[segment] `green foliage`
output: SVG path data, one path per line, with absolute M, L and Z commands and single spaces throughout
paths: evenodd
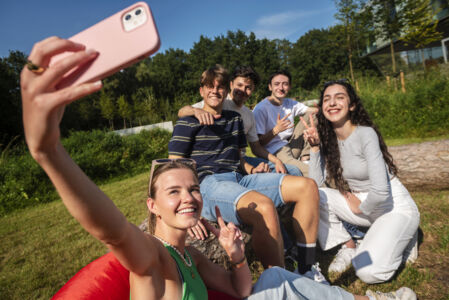
M 402 8 L 407 0 L 372 0 L 370 3 L 371 7 L 373 10 L 373 21 L 375 25 L 375 30 L 378 37 L 387 40 L 393 40 L 396 38 L 398 38 L 404 26 L 405 21 L 404 16 L 404 10 L 400 8 Z
M 348 57 L 346 49 L 346 37 L 341 25 L 337 25 L 328 29 L 317 29 L 311 30 L 304 35 L 293 45 L 293 49 L 290 58 L 290 68 L 293 78 L 293 87 L 297 88 L 292 90 L 292 93 L 297 94 L 299 88 L 310 90 L 315 88 L 322 83 L 330 79 L 341 78 L 348 78 L 349 73 L 348 62 Z M 367 73 L 376 74 L 376 69 L 370 60 L 366 58 L 357 57 L 353 57 L 354 68 L 360 70 L 359 73 Z
M 449 78 L 438 73 L 433 73 L 414 79 L 416 80 L 406 82 L 407 89 L 407 93 L 403 93 L 399 91 L 394 91 L 386 85 L 386 83 L 377 79 L 366 81 L 361 85 L 361 90 L 360 94 L 365 107 L 375 123 L 379 128 L 385 138 L 420 137 L 443 135 L 448 133 L 449 125 L 449 103 L 446 98 L 449 92 Z
M 18 51 L 11 51 L 8 57 L 4 58 L 0 58 L 0 137 L 0 148 L 8 144 L 11 139 L 16 136 L 21 135 L 23 131 L 21 119 L 21 108 L 19 80 L 20 80 L 20 72 L 26 61 L 26 55 Z
M 437 41 L 442 39 L 442 34 L 436 30 L 439 21 L 435 18 L 436 13 L 432 9 L 430 0 L 408 0 L 404 9 L 404 17 L 406 22 L 404 30 L 405 31 L 401 38 L 404 42 L 414 44 L 417 48 L 421 48 L 432 42 Z
M 436 30 L 439 21 L 435 18 L 436 14 L 432 9 L 430 0 L 408 0 L 404 9 L 404 16 L 405 22 L 404 33 L 402 34 L 400 39 L 404 41 L 407 44 L 413 44 L 417 48 L 422 48 L 431 43 L 442 39 L 442 34 Z M 425 68 L 424 50 L 421 50 L 423 67 Z
M 117 101 L 118 109 L 118 113 L 123 120 L 124 126 L 125 129 L 126 127 L 126 119 L 130 119 L 132 114 L 132 110 L 124 95 L 120 95 Z
M 95 130 L 91 132 L 73 132 L 70 137 L 63 140 L 63 144 L 74 160 L 93 181 L 100 182 L 114 178 L 131 176 L 140 172 L 146 171 L 153 159 L 167 156 L 167 146 L 170 136 L 169 132 L 162 130 L 143 131 L 139 134 L 123 137 L 111 133 Z M 32 158 L 26 150 L 25 145 L 17 147 L 4 159 L 0 160 L 0 216 L 17 209 L 39 203 L 52 201 L 57 198 L 54 188 L 44 172 Z M 2 157 L 6 156 L 4 150 Z
M 111 129 L 114 129 L 113 121 L 116 113 L 116 110 L 115 105 L 113 101 L 110 96 L 109 96 L 103 91 L 101 91 L 99 101 L 99 103 L 101 111 L 101 115 L 110 122 Z

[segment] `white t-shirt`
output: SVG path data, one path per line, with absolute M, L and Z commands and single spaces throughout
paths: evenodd
M 276 126 L 278 113 L 281 119 L 282 118 L 290 113 L 288 119 L 293 125 L 295 116 L 304 115 L 307 111 L 308 107 L 301 103 L 289 98 L 284 98 L 282 104 L 279 106 L 273 104 L 266 98 L 258 103 L 255 107 L 253 111 L 256 122 L 256 126 L 257 134 L 263 135 Z M 270 153 L 274 154 L 281 148 L 288 143 L 288 139 L 292 136 L 294 129 L 293 127 L 276 135 L 270 142 L 265 145 L 265 147 Z
M 246 136 L 247 142 L 255 142 L 259 140 L 258 136 L 256 132 L 256 122 L 253 113 L 249 108 L 244 105 L 242 107 L 238 107 L 230 98 L 226 98 L 223 103 L 223 110 L 229 110 L 234 111 L 240 114 L 243 121 L 244 131 Z M 203 109 L 204 105 L 204 100 L 196 103 L 191 106 L 197 108 Z

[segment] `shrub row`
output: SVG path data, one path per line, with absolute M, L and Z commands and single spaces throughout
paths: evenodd
M 167 157 L 167 145 L 171 135 L 167 131 L 159 130 L 144 131 L 138 134 L 124 137 L 102 131 L 97 130 L 90 132 L 74 132 L 67 138 L 61 141 L 74 160 L 91 179 L 97 182 L 103 182 L 112 178 L 131 176 L 149 169 L 151 161 L 156 158 Z M 0 216 L 20 208 L 26 207 L 38 203 L 49 202 L 55 200 L 57 196 L 50 181 L 44 172 L 29 154 L 24 145 L 12 149 L 9 153 L 2 153 L 0 161 Z
M 436 136 L 447 134 L 449 131 L 449 103 L 448 99 L 449 91 L 449 78 L 436 73 L 430 73 L 413 80 L 406 81 L 406 93 L 402 93 L 400 89 L 396 90 L 386 85 L 385 82 L 374 81 L 361 85 L 361 90 L 360 94 L 365 107 L 385 138 L 421 137 Z

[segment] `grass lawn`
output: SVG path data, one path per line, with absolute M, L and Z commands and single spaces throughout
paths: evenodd
M 103 245 L 89 236 L 67 212 L 60 201 L 42 204 L 12 213 L 0 219 L 0 299 L 48 299 L 69 279 L 81 268 L 107 251 Z M 391 282 L 369 287 L 355 277 L 353 270 L 348 271 L 338 278 L 330 278 L 333 283 L 341 286 L 352 292 L 363 294 L 367 288 L 386 291 L 405 285 L 413 288 L 421 299 L 449 299 L 449 225 L 447 221 L 449 213 L 449 190 L 423 191 L 412 193 L 421 213 L 421 226 L 422 233 L 420 241 L 419 257 L 416 263 L 402 268 Z M 146 207 L 145 203 L 148 174 L 144 173 L 128 179 L 112 182 L 101 186 L 130 221 L 138 226 L 146 216 Z M 324 272 L 333 256 L 329 254 L 320 254 L 319 260 Z M 404 144 L 412 141 L 408 140 L 398 142 Z
M 67 212 L 61 201 L 56 201 L 51 203 L 43 204 L 16 212 L 0 218 L 0 299 L 48 299 L 69 279 L 81 268 L 107 251 L 106 247 L 86 233 L 81 227 Z M 138 225 L 143 221 L 147 214 L 145 201 L 148 178 L 148 174 L 146 173 L 131 178 L 106 184 L 101 187 L 111 198 L 130 221 Z

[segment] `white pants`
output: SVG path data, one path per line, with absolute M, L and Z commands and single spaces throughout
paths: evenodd
M 357 275 L 361 280 L 367 283 L 379 283 L 390 279 L 401 264 L 404 250 L 411 241 L 418 228 L 420 216 L 416 205 L 407 190 L 397 178 L 391 179 L 391 195 L 388 201 L 379 206 L 370 216 L 352 213 L 343 195 L 337 189 L 320 188 L 320 219 L 318 237 L 321 248 L 327 250 L 350 240 L 351 236 L 344 228 L 342 220 L 352 224 L 369 228 L 363 240 L 357 249 L 356 254 L 352 262 Z M 368 193 L 354 193 L 362 202 L 366 199 Z

